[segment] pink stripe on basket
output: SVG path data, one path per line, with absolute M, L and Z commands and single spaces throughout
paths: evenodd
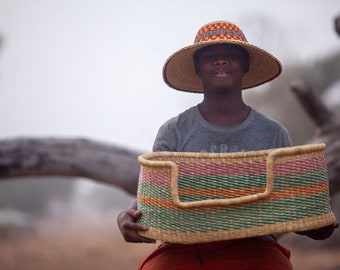
M 289 174 L 304 173 L 309 172 L 315 170 L 319 170 L 325 168 L 326 168 L 326 162 L 324 157 L 320 156 L 318 157 L 314 157 L 312 158 L 289 161 L 284 162 L 275 164 L 274 168 L 275 170 L 275 174 L 279 176 L 282 175 Z
M 191 176 L 198 175 L 207 176 L 205 175 L 214 176 L 225 175 L 234 176 L 256 174 L 261 174 L 266 172 L 266 162 L 255 161 L 257 162 L 228 163 L 196 163 L 190 162 L 192 163 L 181 162 L 177 163 L 179 170 L 179 175 L 187 175 Z
M 179 170 L 179 176 L 183 175 L 194 176 L 241 176 L 265 174 L 266 172 L 266 161 L 262 161 L 235 163 L 209 163 L 179 162 L 177 163 Z M 304 173 L 315 170 L 326 168 L 326 162 L 324 156 L 317 156 L 312 158 L 298 159 L 291 161 L 287 161 L 281 160 L 276 163 L 274 167 L 276 177 L 277 176 L 282 176 L 288 174 Z M 154 169 L 156 168 L 148 169 L 142 167 L 140 174 L 140 182 L 147 183 L 158 186 L 170 186 L 171 177 L 171 173 L 170 169 Z
M 140 172 L 139 179 L 140 182 L 146 183 L 158 186 L 170 186 L 171 177 L 171 173 L 170 170 L 159 170 L 155 169 L 151 170 L 150 169 L 146 169 L 142 167 Z

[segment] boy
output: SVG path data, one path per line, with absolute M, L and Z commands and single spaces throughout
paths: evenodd
M 280 61 L 269 53 L 258 47 L 248 43 L 241 29 L 234 24 L 226 21 L 219 21 L 204 25 L 197 33 L 194 44 L 178 51 L 169 57 L 164 66 L 163 73 L 164 80 L 170 87 L 182 91 L 203 93 L 203 101 L 168 121 L 160 128 L 154 144 L 153 151 L 196 152 L 234 152 L 259 150 L 291 146 L 291 139 L 286 129 L 279 123 L 266 117 L 247 105 L 242 98 L 243 89 L 251 88 L 272 80 L 280 74 L 282 67 Z M 139 269 L 147 270 L 180 269 L 293 269 L 289 259 L 291 253 L 276 242 L 275 236 L 270 235 L 246 239 L 223 241 L 200 244 L 185 245 L 164 243 L 156 250 L 141 262 Z M 118 216 L 118 224 L 124 238 L 129 242 L 137 242 L 154 243 L 154 240 L 142 237 L 137 234 L 137 230 L 147 230 L 146 226 L 136 223 L 136 219 L 142 214 L 137 210 L 136 200 L 128 210 Z M 303 233 L 313 238 L 324 239 L 331 235 L 335 226 L 328 227 Z

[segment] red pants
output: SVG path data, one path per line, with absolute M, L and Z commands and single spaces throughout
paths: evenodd
M 166 243 L 162 245 L 143 260 L 139 266 L 138 270 L 182 270 L 200 269 L 213 270 L 213 269 L 224 270 L 292 270 L 292 266 L 290 260 L 290 251 L 284 248 L 274 241 L 260 238 L 252 238 L 250 239 L 236 240 L 216 242 L 200 244 L 194 244 L 186 245 Z

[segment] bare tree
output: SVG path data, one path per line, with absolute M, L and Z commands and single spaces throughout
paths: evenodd
M 116 186 L 131 194 L 136 194 L 139 171 L 139 165 L 137 161 L 138 152 L 124 148 L 84 139 L 38 138 L 15 138 L 17 139 L 0 140 L 0 178 L 8 180 L 14 177 L 35 176 L 66 176 L 83 177 Z
M 305 82 L 301 80 L 296 80 L 291 83 L 291 90 L 294 92 L 300 103 L 314 123 L 317 128 L 314 136 L 308 143 L 317 143 L 321 142 L 326 143 L 327 147 L 326 152 L 326 156 L 328 172 L 330 184 L 330 190 L 331 196 L 340 191 L 340 159 L 339 155 L 340 151 L 340 115 L 329 109 L 322 101 L 319 96 L 315 95 L 311 87 Z M 337 34 L 340 38 L 340 14 L 334 18 L 334 27 Z
M 326 107 L 322 101 L 304 81 L 298 80 L 291 83 L 291 89 L 296 95 L 301 104 L 316 126 L 315 136 L 308 141 L 308 143 L 318 143 L 322 142 L 327 144 L 326 155 L 327 165 L 330 184 L 330 190 L 331 196 L 340 191 L 340 159 L 338 154 L 340 150 L 340 116 Z
M 339 15 L 335 17 L 334 22 L 334 27 L 335 31 L 340 38 L 340 15 Z

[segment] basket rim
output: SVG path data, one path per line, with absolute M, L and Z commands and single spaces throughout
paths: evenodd
M 306 154 L 316 151 L 323 151 L 326 147 L 326 143 L 316 143 L 314 144 L 310 144 L 293 146 L 287 147 L 275 148 L 263 150 L 248 151 L 242 152 L 215 153 L 201 152 L 178 152 L 166 151 L 150 152 L 142 154 L 138 156 L 138 160 L 141 165 L 148 165 L 150 161 L 155 162 L 154 159 L 167 157 L 172 158 L 205 159 L 236 159 L 249 158 L 263 156 L 267 155 L 274 151 L 276 157 L 293 155 Z M 168 162 L 163 160 L 160 162 Z

